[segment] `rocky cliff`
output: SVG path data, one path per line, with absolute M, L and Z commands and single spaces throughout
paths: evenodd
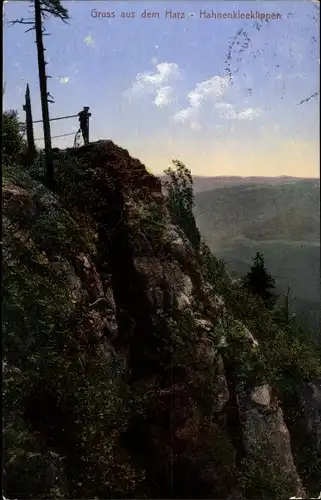
M 29 498 L 275 498 L 306 495 L 306 485 L 300 474 L 300 445 L 294 455 L 288 426 L 291 419 L 266 371 L 253 369 L 262 365 L 260 342 L 213 283 L 207 281 L 200 256 L 179 227 L 172 224 L 158 179 L 148 173 L 142 164 L 110 141 L 101 141 L 79 149 L 55 152 L 56 189 L 53 194 L 42 185 L 42 167 L 40 163 L 27 170 L 12 167 L 5 172 L 3 189 L 4 211 L 4 443 L 5 492 L 8 497 Z M 320 408 L 303 387 L 295 398 L 302 411 L 301 424 L 317 443 L 320 453 Z

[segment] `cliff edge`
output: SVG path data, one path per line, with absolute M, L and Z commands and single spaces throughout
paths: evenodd
M 41 182 L 43 173 L 40 161 L 28 169 L 13 167 L 6 169 L 3 180 L 4 292 L 4 491 L 9 498 L 274 498 L 306 495 L 305 483 L 300 474 L 299 449 L 293 454 L 289 426 L 292 421 L 264 365 L 260 343 L 255 331 L 251 331 L 216 286 L 207 280 L 200 255 L 179 227 L 173 224 L 161 188 L 160 180 L 148 173 L 142 164 L 110 141 L 100 141 L 78 150 L 55 151 L 54 160 L 57 184 L 53 194 Z M 303 400 L 301 424 L 309 436 L 317 432 L 320 409 L 314 402 L 302 387 L 296 401 Z

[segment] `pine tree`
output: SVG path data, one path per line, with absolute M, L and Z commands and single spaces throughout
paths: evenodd
M 243 285 L 248 291 L 254 295 L 261 297 L 263 301 L 268 309 L 272 309 L 274 306 L 278 297 L 273 291 L 275 288 L 275 281 L 271 275 L 267 270 L 265 266 L 263 254 L 257 251 L 255 258 L 253 260 L 253 264 L 249 271 L 243 279 Z

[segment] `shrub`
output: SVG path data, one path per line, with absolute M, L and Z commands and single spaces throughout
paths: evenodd
M 13 110 L 9 110 L 4 112 L 2 116 L 2 129 L 3 151 L 3 159 L 4 163 L 12 164 L 21 162 L 23 155 L 26 151 L 26 143 L 23 137 L 23 131 L 22 127 L 19 122 L 18 117 L 17 111 Z

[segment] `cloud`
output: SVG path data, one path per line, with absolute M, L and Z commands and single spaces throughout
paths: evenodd
M 156 92 L 156 96 L 154 102 L 155 105 L 159 107 L 164 107 L 168 105 L 174 101 L 173 90 L 170 86 L 163 86 L 159 88 L 158 88 Z
M 176 81 L 181 78 L 181 71 L 179 67 L 176 63 L 160 62 L 162 63 L 156 64 L 157 71 L 153 73 L 151 72 L 138 73 L 131 88 L 125 91 L 124 96 L 129 99 L 140 97 L 144 95 L 154 95 L 154 104 L 159 107 L 163 107 L 173 102 L 174 98 L 172 84 Z
M 258 117 L 262 114 L 262 110 L 261 110 L 258 108 L 248 108 L 243 111 L 237 114 L 237 119 L 242 120 L 251 120 L 254 118 Z
M 216 109 L 225 110 L 234 110 L 234 105 L 233 105 L 229 103 L 223 102 L 219 102 L 221 103 L 216 103 L 215 106 Z
M 214 76 L 208 80 L 201 82 L 197 84 L 195 90 L 188 94 L 188 99 L 192 107 L 201 107 L 203 103 L 206 99 L 210 97 L 215 99 L 222 96 L 229 85 L 229 77 L 224 77 Z
M 214 106 L 218 112 L 218 117 L 229 120 L 252 120 L 252 119 L 260 116 L 263 112 L 260 108 L 247 108 L 239 112 L 236 111 L 234 105 L 227 103 L 221 102 L 223 103 L 218 103 Z
M 63 84 L 67 84 L 69 82 L 70 78 L 67 76 L 65 77 L 59 77 L 59 83 L 63 85 Z
M 86 36 L 85 36 L 83 40 L 85 44 L 89 47 L 94 47 L 95 45 L 95 43 L 93 39 L 91 34 L 90 34 Z
M 200 128 L 198 121 L 198 117 L 204 103 L 205 102 L 210 99 L 215 101 L 223 96 L 230 85 L 230 81 L 229 77 L 214 76 L 207 80 L 197 83 L 195 89 L 187 94 L 187 98 L 189 102 L 189 107 L 181 110 L 172 117 L 174 122 L 183 123 L 188 123 L 193 129 Z
M 195 130 L 200 128 L 200 126 L 198 120 L 198 108 L 194 107 L 188 107 L 190 108 L 183 109 L 174 115 L 173 120 L 174 122 L 179 123 L 187 123 L 189 124 L 191 128 Z

